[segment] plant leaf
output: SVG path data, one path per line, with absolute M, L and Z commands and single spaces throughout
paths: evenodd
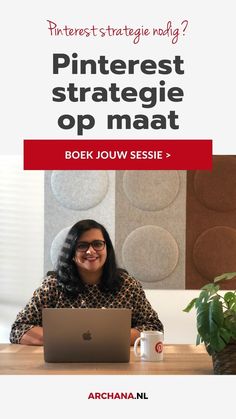
M 236 331 L 234 334 L 234 332 L 231 334 L 232 338 L 232 339 L 236 340 Z
M 210 344 L 210 342 L 205 342 L 206 349 L 209 355 L 212 355 L 213 351 L 214 352 Z
M 231 300 L 232 300 L 236 301 L 236 294 L 235 296 L 234 292 L 230 291 L 228 292 L 226 292 L 224 296 L 225 301 L 227 301 L 227 302 Z
M 236 296 L 234 292 L 228 292 L 226 293 L 225 293 L 224 297 L 223 297 L 226 303 L 228 308 L 230 309 L 234 307 L 236 304 Z
M 229 342 L 230 342 L 232 335 L 231 331 L 224 327 L 220 327 L 217 333 L 217 336 L 212 336 L 211 342 L 211 346 L 213 347 L 216 352 L 218 352 L 222 351 Z
M 194 298 L 185 308 L 185 309 L 182 310 L 185 312 L 189 312 L 194 306 L 197 299 L 198 298 Z
M 209 304 L 204 302 L 200 304 L 199 304 L 197 308 L 197 329 L 199 334 L 202 338 L 204 341 L 208 341 L 210 338 L 209 316 Z
M 209 294 L 207 290 L 202 289 L 202 291 L 200 293 L 198 298 L 196 299 L 195 306 L 197 309 L 203 302 L 207 302 L 207 301 L 209 297 Z
M 227 317 L 225 317 L 224 322 L 224 328 L 228 330 L 231 334 L 234 340 L 236 336 L 236 314 L 234 311 L 233 313 L 228 311 L 227 313 Z
M 225 345 L 225 342 L 221 333 L 220 329 L 222 328 L 224 320 L 223 309 L 221 301 L 220 302 L 218 298 L 214 298 L 209 304 L 209 324 L 210 342 L 211 346 L 215 351 L 219 351 L 223 349 Z
M 215 334 L 219 328 L 223 325 L 224 319 L 223 308 L 222 303 L 218 298 L 214 298 L 209 304 L 209 324 L 210 332 L 211 334 Z
M 214 283 L 209 283 L 211 284 L 207 284 L 200 289 L 205 290 L 211 295 L 214 294 L 219 290 L 219 287 L 220 289 L 219 285 L 215 285 Z
M 228 331 L 222 328 L 223 329 L 218 330 L 216 335 L 211 336 L 210 343 L 210 344 L 214 351 L 218 352 L 222 351 L 228 342 L 229 342 L 231 335 Z
M 225 342 L 225 344 L 229 343 L 229 342 L 231 338 L 231 332 L 225 328 L 223 326 L 219 331 L 220 338 Z
M 209 302 L 204 302 L 198 306 L 197 311 L 197 326 L 198 332 L 202 339 L 205 343 L 207 347 L 208 352 L 219 351 L 223 349 L 230 338 L 231 334 L 227 329 L 223 327 L 224 321 L 223 307 L 222 303 L 217 296 Z
M 230 280 L 236 276 L 236 272 L 231 272 L 229 273 L 225 273 L 221 275 L 214 278 L 214 283 L 218 283 L 218 282 L 226 280 Z
M 197 330 L 198 332 L 196 340 L 196 345 L 198 345 L 202 342 L 204 342 L 208 353 L 210 354 L 221 351 L 232 339 L 236 341 L 236 292 L 228 291 L 223 296 L 218 293 L 221 281 L 230 280 L 236 277 L 236 272 L 229 272 L 216 277 L 213 283 L 209 283 L 202 287 L 198 297 L 190 301 L 183 311 L 188 313 L 195 306 L 197 314 Z
M 222 302 L 217 298 L 210 302 L 209 314 L 210 332 L 210 344 L 213 350 L 217 352 L 221 351 L 226 345 L 230 340 L 231 336 L 231 332 L 225 327 L 225 322 Z
M 199 345 L 202 341 L 202 339 L 200 335 L 198 334 L 197 333 L 196 344 L 197 345 Z

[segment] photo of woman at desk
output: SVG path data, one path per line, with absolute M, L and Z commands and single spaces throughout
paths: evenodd
M 132 317 L 130 339 L 131 346 L 143 330 L 156 330 L 163 331 L 163 325 L 147 299 L 141 284 L 124 270 L 117 267 L 114 249 L 109 235 L 104 226 L 93 220 L 83 220 L 76 223 L 69 231 L 59 256 L 55 272 L 49 272 L 40 287 L 36 289 L 30 301 L 19 313 L 11 329 L 10 339 L 11 343 L 27 345 L 43 345 L 42 308 L 126 308 L 132 309 Z

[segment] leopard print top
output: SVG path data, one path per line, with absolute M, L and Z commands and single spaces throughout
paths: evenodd
M 135 279 L 127 274 L 125 274 L 123 284 L 121 288 L 116 294 L 111 293 L 104 293 L 100 291 L 97 285 L 86 285 L 84 292 L 76 297 L 69 297 L 62 292 L 58 285 L 57 280 L 54 276 L 47 276 L 40 287 L 36 289 L 31 299 L 25 307 L 18 314 L 16 319 L 11 328 L 10 339 L 10 343 L 19 343 L 23 335 L 34 326 L 42 326 L 42 308 L 47 308 L 49 307 L 56 308 L 127 308 L 132 309 L 132 328 L 136 328 L 140 331 L 145 330 L 163 330 L 163 326 L 156 313 L 152 308 L 146 297 L 143 289 L 140 283 Z

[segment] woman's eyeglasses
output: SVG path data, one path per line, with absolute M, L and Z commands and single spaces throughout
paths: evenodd
M 95 240 L 91 242 L 78 242 L 76 247 L 76 251 L 82 252 L 86 252 L 90 247 L 91 246 L 96 251 L 101 251 L 104 249 L 105 245 L 105 241 L 101 240 Z

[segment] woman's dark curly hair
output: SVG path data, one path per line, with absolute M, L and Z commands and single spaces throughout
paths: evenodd
M 115 292 L 119 290 L 123 281 L 122 270 L 117 267 L 114 249 L 109 235 L 104 226 L 95 221 L 90 219 L 86 219 L 78 222 L 72 226 L 67 235 L 59 256 L 56 271 L 56 275 L 59 285 L 65 293 L 75 296 L 84 291 L 85 287 L 84 283 L 81 278 L 76 265 L 73 259 L 75 255 L 77 244 L 82 234 L 91 229 L 98 229 L 102 232 L 105 242 L 106 242 L 107 256 L 103 269 L 103 274 L 99 286 L 100 290 L 104 292 Z

